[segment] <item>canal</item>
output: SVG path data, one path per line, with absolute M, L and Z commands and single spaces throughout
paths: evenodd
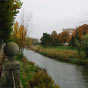
M 86 65 L 85 67 L 81 66 L 74 65 L 66 63 L 63 63 L 52 59 L 39 54 L 35 52 L 30 50 L 24 49 L 24 56 L 29 60 L 33 62 L 38 66 L 47 70 L 48 73 L 55 82 L 55 83 L 60 85 L 61 88 L 88 88 L 88 68 Z

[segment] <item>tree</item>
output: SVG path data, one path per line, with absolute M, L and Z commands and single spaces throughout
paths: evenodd
M 52 45 L 56 46 L 59 45 L 58 35 L 56 31 L 53 31 L 51 35 L 51 41 Z
M 51 45 L 51 41 L 50 34 L 44 33 L 43 32 L 43 37 L 41 37 L 40 41 L 41 39 L 41 45 L 46 45 L 44 46 Z
M 75 35 L 75 39 L 79 41 L 80 42 L 81 42 L 81 38 L 79 34 L 79 29 L 77 27 L 75 31 L 76 32 Z
M 20 8 L 22 4 L 20 1 L 21 0 L 4 0 L 0 1 L 0 43 L 8 41 L 10 34 L 12 30 L 12 26 L 14 22 L 16 14 L 20 11 L 17 10 L 20 9 Z
M 32 44 L 32 39 L 30 37 L 26 37 L 25 45 L 27 48 L 31 48 Z
M 78 52 L 79 56 L 81 56 L 81 44 L 76 38 L 74 41 L 74 45 L 76 48 Z
M 80 43 L 76 38 L 75 43 L 76 47 L 78 52 L 81 57 L 88 58 L 88 35 L 84 35 L 86 36 L 82 36 L 84 37 L 82 39 Z
M 69 45 L 76 47 L 75 46 L 75 37 L 72 35 L 71 39 L 69 43 Z
M 32 27 L 32 13 L 27 13 L 24 8 L 23 8 L 21 12 L 20 11 L 21 15 L 20 13 L 20 19 L 19 23 L 23 25 L 27 31 L 27 35 L 31 35 L 30 34 Z
M 75 36 L 77 40 L 81 41 L 82 40 L 82 36 L 86 35 L 87 33 L 88 35 L 88 25 L 86 24 L 84 24 L 76 28 L 75 32 L 74 30 L 73 36 Z
M 69 32 L 65 31 L 66 32 L 63 32 L 58 35 L 59 37 L 60 42 L 63 43 L 67 43 L 69 39 L 70 35 L 69 36 Z
M 85 36 L 87 33 L 88 35 L 88 25 L 86 24 L 84 24 L 76 28 L 76 30 L 72 33 L 72 37 L 70 41 L 70 45 L 75 46 L 75 39 L 79 41 L 80 44 L 84 35 Z
M 81 46 L 82 50 L 85 54 L 85 58 L 88 58 L 88 35 L 84 35 L 86 36 L 83 36 L 83 40 L 81 42 Z
M 25 44 L 26 36 L 27 32 L 24 26 L 22 25 L 19 26 L 19 23 L 17 21 L 14 25 L 13 31 L 12 34 L 14 41 L 15 42 L 19 45 L 20 50 L 21 54 L 23 50 L 25 46 Z

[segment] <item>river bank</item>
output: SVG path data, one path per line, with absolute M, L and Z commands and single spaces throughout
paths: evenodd
M 58 61 L 55 60 L 40 54 L 34 51 L 28 49 L 24 49 L 24 52 L 23 53 L 25 57 L 26 57 L 28 61 L 32 61 L 33 62 L 39 67 L 47 70 L 47 72 L 51 77 L 54 81 L 56 83 L 54 84 L 59 84 L 61 88 L 88 88 L 88 66 L 82 66 L 73 64 L 65 63 Z
M 88 65 L 88 60 L 86 59 L 81 58 L 78 54 L 76 50 L 68 49 L 61 49 L 51 48 L 47 47 L 49 48 L 46 47 L 34 46 L 31 48 L 32 50 L 39 53 L 45 56 L 49 57 L 58 61 L 69 63 L 73 64 L 82 65 Z
M 42 69 L 37 66 L 34 66 L 36 65 L 32 62 L 28 61 L 27 60 L 26 58 L 21 56 L 22 55 L 20 55 L 16 57 L 16 60 L 20 62 L 21 66 L 21 74 L 20 78 L 21 76 L 21 80 L 23 87 L 24 88 L 36 88 L 34 87 L 39 88 L 60 88 L 58 85 L 54 84 L 54 82 L 51 78 L 47 73 L 46 71 Z

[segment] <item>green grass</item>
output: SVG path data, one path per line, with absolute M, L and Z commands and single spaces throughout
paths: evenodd
M 21 56 L 22 55 L 18 55 L 16 58 L 16 60 L 20 62 L 21 66 L 21 76 L 20 76 L 23 87 L 24 88 L 61 88 L 59 86 L 54 84 L 54 82 L 51 78 L 47 73 L 46 71 L 36 66 L 35 65 L 33 62 L 26 61 L 28 60 L 26 58 Z
M 31 49 L 33 50 L 40 53 L 41 54 L 56 60 L 68 63 L 80 65 L 88 65 L 88 60 L 81 57 L 79 55 L 76 49 L 69 46 L 57 46 L 59 47 L 50 46 L 46 47 L 42 46 L 36 46 Z
M 50 49 L 63 50 L 71 50 L 76 51 L 76 48 L 75 48 L 71 46 L 46 46 L 48 47 L 44 46 L 38 45 L 36 46 L 42 48 L 46 49 Z

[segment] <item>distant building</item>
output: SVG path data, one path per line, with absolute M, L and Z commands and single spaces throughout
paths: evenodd
M 73 34 L 71 33 L 75 31 L 75 29 L 73 28 L 66 28 L 68 29 L 63 29 L 63 32 L 69 32 L 69 34 Z

